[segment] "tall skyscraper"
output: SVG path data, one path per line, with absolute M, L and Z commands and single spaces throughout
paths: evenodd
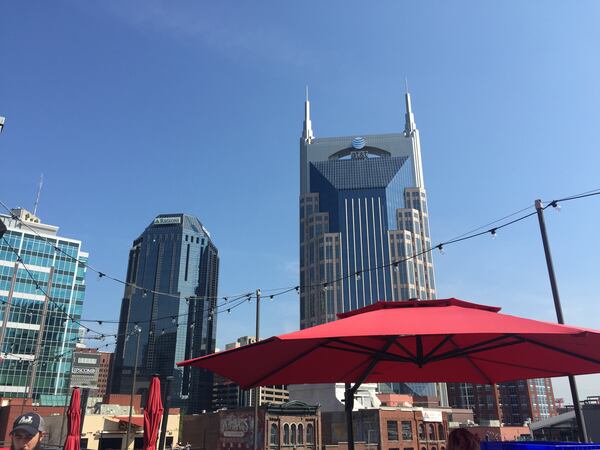
M 424 185 L 419 134 L 412 111 L 410 94 L 406 93 L 405 127 L 402 133 L 318 138 L 313 135 L 308 97 L 305 103 L 305 117 L 300 146 L 300 320 L 301 329 L 337 319 L 335 314 L 360 308 L 382 300 L 435 299 L 435 287 L 433 265 L 430 253 L 419 254 L 431 245 L 426 194 Z M 416 395 L 445 396 L 430 383 L 403 383 L 400 392 Z
M 30 393 L 32 399 L 43 404 L 52 404 L 56 399 L 61 404 L 67 394 L 72 361 L 72 352 L 78 340 L 79 325 L 70 319 L 79 320 L 82 312 L 85 289 L 85 277 L 88 254 L 81 250 L 81 241 L 59 236 L 57 226 L 42 223 L 38 217 L 26 210 L 21 208 L 12 210 L 12 215 L 0 215 L 7 229 L 0 243 L 0 358 L 0 397 L 26 397 Z
M 120 313 L 119 336 L 116 347 L 112 385 L 112 393 L 130 393 L 135 370 L 137 392 L 147 389 L 151 375 L 174 376 L 171 386 L 172 406 L 182 408 L 189 414 L 211 409 L 213 377 L 212 373 L 201 369 L 188 367 L 176 367 L 176 362 L 215 352 L 217 315 L 215 314 L 217 297 L 219 261 L 217 249 L 211 240 L 210 234 L 197 218 L 183 214 L 164 214 L 156 217 L 153 221 L 133 243 L 129 256 L 125 291 Z M 139 352 L 137 341 L 139 337 Z

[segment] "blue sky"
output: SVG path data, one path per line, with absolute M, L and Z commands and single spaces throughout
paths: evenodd
M 212 234 L 221 256 L 220 295 L 290 286 L 298 283 L 298 164 L 305 84 L 310 86 L 313 128 L 317 137 L 402 131 L 404 80 L 408 80 L 421 141 L 433 241 L 443 241 L 525 207 L 538 198 L 549 200 L 599 187 L 600 48 L 600 4 L 593 2 L 447 2 L 352 1 L 258 2 L 129 1 L 78 2 L 4 2 L 0 19 L 0 114 L 7 117 L 5 132 L 0 137 L 0 200 L 12 206 L 32 207 L 39 175 L 45 173 L 39 213 L 44 222 L 60 225 L 62 234 L 83 240 L 93 266 L 123 279 L 130 243 L 158 213 L 185 212 L 198 216 Z M 438 294 L 502 306 L 505 312 L 546 320 L 555 319 L 537 222 L 534 217 L 499 233 L 497 238 L 484 237 L 446 248 L 446 255 L 435 255 Z M 547 212 L 547 221 L 566 321 L 576 325 L 599 328 L 600 307 L 597 290 L 600 244 L 597 233 L 600 197 L 563 204 L 561 213 Z M 121 285 L 89 275 L 84 317 L 116 320 L 123 291 Z M 292 293 L 263 304 L 262 336 L 294 330 L 298 327 L 298 298 Z M 218 317 L 218 345 L 254 332 L 254 304 Z M 581 396 L 600 394 L 600 376 L 579 377 Z M 556 395 L 569 398 L 567 383 L 555 382 Z

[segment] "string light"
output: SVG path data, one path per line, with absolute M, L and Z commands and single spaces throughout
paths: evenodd
M 490 233 L 493 239 L 495 239 L 497 236 L 497 232 L 495 227 L 494 229 L 490 230 Z

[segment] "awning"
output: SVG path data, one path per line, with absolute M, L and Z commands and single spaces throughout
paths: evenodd
M 119 420 L 120 422 L 125 424 L 125 425 L 129 422 L 130 422 L 132 426 L 137 426 L 135 427 L 143 428 L 143 423 L 144 421 L 143 417 L 134 417 L 132 416 L 130 421 L 128 416 L 116 416 L 115 418 Z

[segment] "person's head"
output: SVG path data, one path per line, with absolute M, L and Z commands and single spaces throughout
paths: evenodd
M 10 435 L 12 440 L 11 448 L 14 450 L 33 450 L 37 448 L 41 441 L 44 430 L 44 420 L 39 414 L 31 412 L 21 415 L 15 419 Z
M 480 445 L 479 438 L 470 432 L 465 428 L 457 428 L 452 431 L 448 436 L 447 446 L 447 450 L 480 450 Z

